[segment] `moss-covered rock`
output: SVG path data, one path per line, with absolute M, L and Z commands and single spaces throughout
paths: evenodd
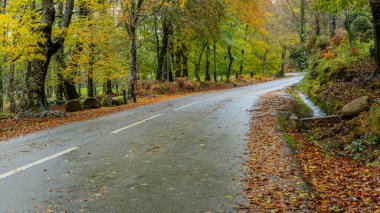
M 124 102 L 124 97 L 122 96 L 116 96 L 118 97 L 113 97 L 112 100 L 112 105 L 119 106 L 127 103 Z
M 85 98 L 82 103 L 83 107 L 83 109 L 93 109 L 100 108 L 101 106 L 101 104 L 96 98 L 92 97 L 87 97 L 89 98 Z
M 68 112 L 73 112 L 82 110 L 82 108 L 80 100 L 76 99 L 68 101 L 67 101 L 64 106 L 65 106 L 65 110 Z
M 340 114 L 344 117 L 348 118 L 356 116 L 365 111 L 368 110 L 369 106 L 369 97 L 367 96 L 363 96 L 343 106 L 339 113 Z
M 374 131 L 380 131 L 380 103 L 379 103 L 371 106 L 369 113 L 369 121 L 371 126 Z M 380 157 L 379 160 L 380 162 Z

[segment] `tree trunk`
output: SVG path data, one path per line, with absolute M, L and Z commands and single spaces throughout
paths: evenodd
M 53 0 L 42 0 L 41 25 L 36 28 L 35 31 L 40 33 L 41 38 L 43 38 L 43 41 L 38 42 L 38 50 L 34 53 L 37 55 L 43 56 L 43 59 L 33 59 L 30 63 L 30 68 L 27 69 L 25 81 L 26 82 L 25 89 L 25 100 L 20 110 L 15 117 L 43 116 L 41 117 L 50 116 L 59 116 L 63 113 L 53 112 L 49 112 L 44 92 L 45 88 L 45 79 L 48 71 L 48 67 L 51 57 L 62 47 L 64 40 L 63 35 L 52 40 L 52 30 L 55 17 L 55 9 Z M 67 0 L 66 3 L 65 13 L 63 17 L 63 27 L 66 28 L 70 25 L 74 4 L 74 0 Z
M 214 40 L 213 46 L 213 50 L 214 54 L 213 52 L 214 60 L 214 70 L 213 77 L 215 82 L 217 82 L 217 63 L 216 56 L 217 52 L 216 47 L 216 43 Z
M 331 16 L 330 25 L 330 36 L 332 39 L 335 35 L 336 27 L 336 22 L 337 18 L 336 15 L 332 15 L 331 13 L 330 18 Z
M 91 70 L 89 70 L 87 78 L 87 96 L 90 97 L 94 97 L 94 91 L 93 76 L 93 71 Z
M 157 18 L 157 14 L 155 14 L 154 17 L 154 28 L 155 32 L 156 48 L 157 65 L 157 67 L 156 80 L 160 80 L 162 75 L 160 67 L 162 62 L 161 63 L 160 52 L 160 42 L 158 33 Z
M 321 15 L 319 11 L 316 11 L 315 16 L 315 34 L 318 38 L 321 34 Z
M 3 98 L 4 94 L 3 76 L 3 67 L 4 66 L 0 65 L 0 112 L 3 112 L 4 111 L 3 107 L 4 109 L 4 102 Z
M 77 99 L 79 98 L 79 94 L 77 92 L 74 84 L 68 80 L 65 80 L 64 83 L 64 93 L 66 100 L 72 100 Z
M 202 47 L 201 52 L 199 54 L 198 60 L 195 65 L 195 69 L 194 71 L 197 81 L 199 82 L 201 81 L 200 76 L 200 67 L 203 54 L 204 51 L 207 45 L 206 42 Z
M 380 77 L 380 0 L 370 0 L 371 9 L 373 17 L 373 21 L 375 36 L 374 34 L 375 57 L 376 67 L 375 71 L 373 75 L 374 79 L 376 77 Z
M 77 92 L 80 97 L 82 94 L 81 92 L 82 88 L 82 84 L 80 83 L 78 83 L 78 91 Z
M 173 73 L 174 73 L 173 56 L 173 52 L 172 45 L 170 45 L 169 52 L 169 62 L 170 66 L 169 73 L 169 82 L 174 82 L 174 77 Z
M 13 63 L 10 64 L 9 73 L 8 90 L 8 98 L 10 102 L 10 104 L 9 111 L 13 113 L 16 111 L 16 107 L 15 92 L 14 78 L 15 74 L 15 64 Z
M 269 51 L 267 48 L 263 57 L 263 77 L 266 77 L 266 70 L 267 60 L 267 56 Z
M 107 79 L 106 86 L 106 94 L 112 94 L 113 93 L 112 90 L 112 83 L 110 79 Z
M 239 75 L 241 76 L 243 72 L 244 67 L 244 63 L 245 59 L 244 60 L 245 55 L 244 57 L 245 53 L 245 50 L 243 49 L 241 50 L 242 58 L 239 69 Z
M 128 83 L 128 93 L 129 97 L 132 97 L 134 102 L 137 102 L 136 95 L 137 77 L 137 71 L 138 73 L 137 66 L 137 60 L 136 33 L 136 29 L 134 25 L 130 25 L 129 28 L 129 37 L 130 41 L 129 52 L 129 64 Z
M 241 76 L 243 72 L 245 59 L 245 50 L 246 49 L 242 48 L 241 53 L 242 57 L 239 70 L 239 75 Z M 249 25 L 247 24 L 246 26 L 244 38 L 244 41 L 247 42 L 248 30 Z
M 283 46 L 282 59 L 281 69 L 279 75 L 279 77 L 284 77 L 285 75 L 285 67 L 286 51 L 286 46 Z
M 188 77 L 188 50 L 186 44 L 183 44 L 182 47 L 182 52 L 181 50 L 182 56 L 182 77 Z
M 180 44 L 179 39 L 177 42 L 177 47 L 175 49 L 175 55 L 174 66 L 175 74 L 175 78 L 177 78 L 181 77 L 181 54 L 182 56 Z
M 170 29 L 170 24 L 167 18 L 164 18 L 162 25 L 162 30 L 163 35 L 160 49 L 159 60 L 158 69 L 157 73 L 156 80 L 166 81 L 167 79 L 167 75 L 168 65 L 167 61 L 168 57 L 167 58 L 168 53 Z
M 228 83 L 230 80 L 230 79 L 232 68 L 233 63 L 234 59 L 232 55 L 232 46 L 229 45 L 228 48 L 228 52 L 229 62 L 227 70 L 227 75 L 226 77 Z
M 305 71 L 307 67 L 306 52 L 305 44 L 306 40 L 306 29 L 305 31 L 306 25 L 306 20 L 305 16 L 306 4 L 305 0 L 300 0 L 300 30 L 299 34 L 301 45 L 302 51 L 301 66 L 301 70 L 304 71 Z
M 205 81 L 211 81 L 210 70 L 210 49 L 209 44 L 207 44 L 206 51 L 206 66 Z
M 64 91 L 64 78 L 62 74 L 62 72 L 65 68 L 64 57 L 63 47 L 62 49 L 61 47 L 56 56 L 56 60 L 58 65 L 57 76 L 57 87 L 56 100 L 57 104 L 63 103 Z

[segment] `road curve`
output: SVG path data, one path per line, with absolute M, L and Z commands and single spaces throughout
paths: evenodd
M 42 212 L 49 209 L 59 212 L 205 212 L 234 212 L 234 205 L 245 200 L 238 195 L 241 190 L 239 180 L 242 176 L 242 157 L 244 153 L 246 135 L 250 118 L 250 110 L 261 94 L 280 89 L 298 82 L 302 76 L 296 75 L 287 78 L 245 87 L 194 95 L 146 106 L 91 120 L 71 124 L 21 137 L 0 143 L 0 212 Z

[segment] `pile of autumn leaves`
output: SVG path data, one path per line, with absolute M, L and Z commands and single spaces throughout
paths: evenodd
M 380 212 L 380 169 L 368 167 L 343 157 L 327 155 L 309 141 L 306 136 L 298 132 L 289 125 L 286 129 L 289 135 L 297 141 L 294 154 L 289 146 L 283 139 L 283 134 L 279 127 L 277 112 L 291 113 L 293 101 L 290 97 L 281 92 L 274 92 L 262 96 L 261 100 L 254 113 L 251 124 L 248 148 L 249 155 L 246 162 L 246 168 L 247 176 L 245 180 L 246 185 L 245 194 L 251 203 L 246 207 L 255 212 L 269 211 L 280 212 L 310 211 L 327 212 Z

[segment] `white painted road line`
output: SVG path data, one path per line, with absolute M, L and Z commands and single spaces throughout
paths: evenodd
M 177 110 L 184 109 L 185 108 L 196 104 L 200 102 L 195 102 L 178 108 L 176 109 L 173 110 L 175 111 L 179 111 Z
M 56 154 L 50 156 L 34 162 L 16 169 L 0 175 L 0 179 L 3 179 L 9 176 L 13 175 L 17 173 L 25 170 L 43 163 L 47 161 L 51 160 L 58 157 L 71 152 L 75 150 L 79 149 L 79 147 L 74 147 L 72 148 L 71 148 Z
M 153 116 L 149 118 L 142 120 L 132 124 L 119 129 L 114 131 L 110 132 L 111 134 L 115 134 L 130 128 L 143 123 L 145 122 L 153 119 L 163 115 L 164 114 L 160 114 Z

